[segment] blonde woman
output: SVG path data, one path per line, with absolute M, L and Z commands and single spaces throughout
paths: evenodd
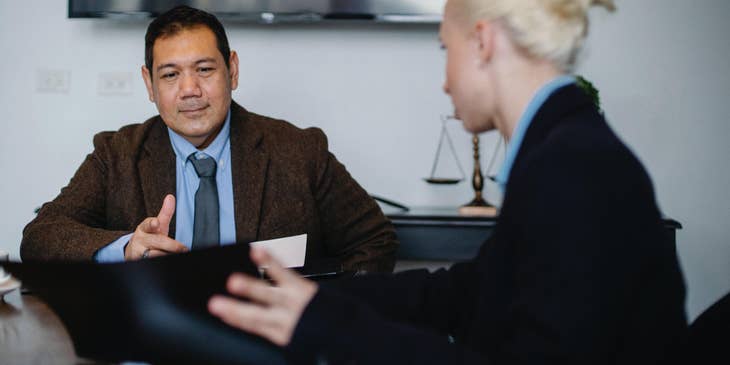
M 215 296 L 209 303 L 209 310 L 228 324 L 263 337 L 282 347 L 294 361 L 365 364 L 395 363 L 594 364 L 656 364 L 668 360 L 687 327 L 684 309 L 685 288 L 674 249 L 664 238 L 652 185 L 642 165 L 613 133 L 588 96 L 568 76 L 587 31 L 587 13 L 593 4 L 613 9 L 611 0 L 448 0 L 439 36 L 447 53 L 445 92 L 450 95 L 457 115 L 468 131 L 476 133 L 497 129 L 510 142 L 505 162 L 498 179 L 505 193 L 496 231 L 473 260 L 438 272 L 414 271 L 388 276 L 369 276 L 327 285 L 310 283 L 283 269 L 263 251 L 252 251 L 253 260 L 268 267 L 277 287 L 240 275 L 232 275 L 227 286 L 231 294 L 251 301 Z

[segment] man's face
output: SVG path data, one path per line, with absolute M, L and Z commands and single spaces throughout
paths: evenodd
M 224 121 L 230 107 L 232 90 L 237 89 L 238 79 L 238 57 L 232 50 L 229 62 L 230 66 L 226 67 L 223 57 L 217 47 L 216 38 L 213 32 L 204 25 L 180 31 L 174 35 L 157 39 L 153 46 L 153 60 L 152 71 L 142 66 L 142 72 L 150 100 L 155 103 L 162 119 L 167 126 L 197 147 L 202 149 L 214 140 Z

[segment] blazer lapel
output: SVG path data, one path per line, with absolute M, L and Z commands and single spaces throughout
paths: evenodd
M 269 156 L 261 144 L 263 137 L 262 131 L 251 121 L 249 113 L 233 101 L 231 111 L 230 145 L 231 151 L 231 166 L 234 200 L 234 208 L 237 242 L 248 242 L 257 240 L 259 235 L 258 231 L 265 185 L 269 161 Z
M 164 197 L 168 194 L 176 195 L 176 178 L 175 155 L 171 145 L 165 124 L 158 116 L 150 128 L 149 135 L 144 143 L 143 151 L 138 163 L 143 196 L 147 217 L 157 216 L 161 208 Z M 176 218 L 174 214 L 170 222 L 169 233 L 169 237 L 174 237 Z

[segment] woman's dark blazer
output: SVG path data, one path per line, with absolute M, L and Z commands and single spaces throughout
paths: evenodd
M 539 110 L 528 129 L 512 168 L 495 231 L 472 261 L 453 265 L 449 270 L 404 272 L 391 276 L 371 276 L 323 286 L 305 310 L 287 350 L 291 358 L 302 363 L 328 359 L 330 363 L 376 364 L 392 363 L 583 364 L 660 364 L 673 351 L 686 330 L 685 289 L 675 250 L 663 231 L 652 184 L 643 166 L 611 130 L 590 99 L 578 88 L 571 84 L 554 92 Z

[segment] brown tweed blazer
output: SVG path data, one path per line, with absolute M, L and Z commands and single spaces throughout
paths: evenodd
M 236 234 L 237 242 L 271 239 L 304 233 L 308 234 L 306 264 L 329 258 L 339 260 L 344 268 L 372 271 L 392 271 L 397 243 L 394 229 L 377 205 L 328 150 L 326 136 L 317 128 L 300 129 L 286 122 L 251 113 L 232 102 L 231 113 L 230 140 Z M 54 200 L 43 205 L 36 218 L 25 227 L 20 252 L 23 260 L 91 260 L 96 251 L 125 234 L 132 232 L 141 221 L 158 213 L 165 195 L 176 193 L 175 157 L 164 123 L 158 115 L 143 123 L 126 126 L 115 132 L 101 132 L 94 137 L 94 151 L 88 155 L 69 183 Z M 176 220 L 172 218 L 169 236 L 174 237 Z

